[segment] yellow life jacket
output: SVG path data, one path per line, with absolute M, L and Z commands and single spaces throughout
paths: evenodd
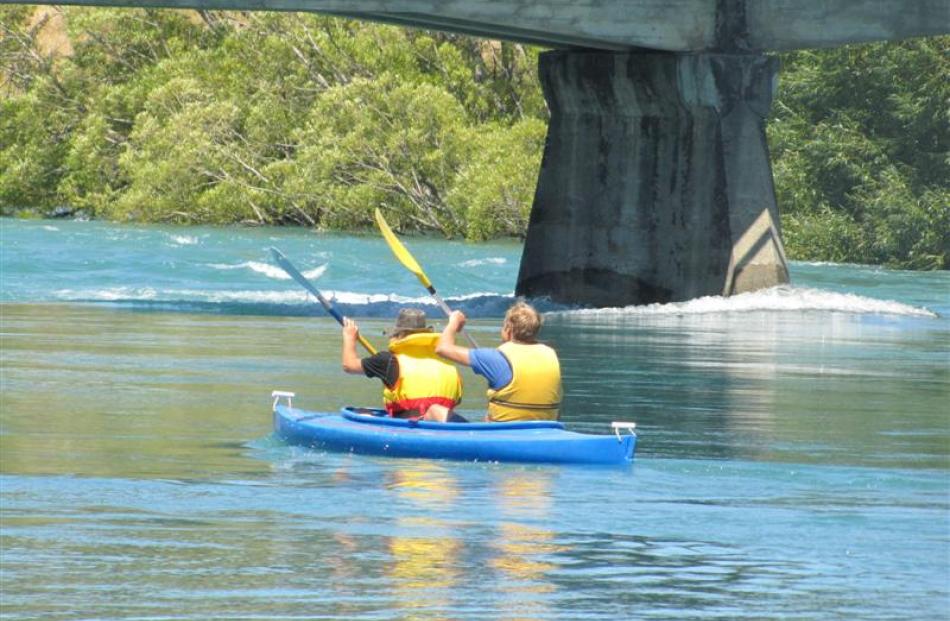
M 430 405 L 437 404 L 452 408 L 462 400 L 462 382 L 460 374 L 455 366 L 436 355 L 435 348 L 440 334 L 428 332 L 412 334 L 391 343 L 388 350 L 397 357 L 399 368 L 399 376 L 393 388 L 384 387 L 383 396 L 385 408 L 391 415 L 406 411 L 417 411 L 421 417 Z
M 559 409 L 562 393 L 560 369 L 557 355 L 553 349 L 540 343 L 530 344 L 506 342 L 498 348 L 511 365 L 513 376 L 511 382 L 498 390 L 488 389 L 488 419 L 497 422 L 520 420 L 556 420 L 559 416 Z

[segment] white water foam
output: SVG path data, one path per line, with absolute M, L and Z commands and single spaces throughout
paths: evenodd
M 105 289 L 85 290 L 62 289 L 53 293 L 55 298 L 66 301 L 150 301 L 165 302 L 170 301 L 226 303 L 230 302 L 247 303 L 302 303 L 307 301 L 308 295 L 305 291 L 256 291 L 252 290 L 208 291 L 185 289 L 169 289 L 157 290 L 153 288 L 114 287 Z
M 150 287 L 131 287 L 121 286 L 102 289 L 88 289 L 84 290 L 62 289 L 54 292 L 54 296 L 59 300 L 128 301 L 150 300 L 165 301 L 177 300 L 186 301 L 266 303 L 300 303 L 313 299 L 304 289 L 285 291 L 251 290 L 234 290 L 212 291 L 189 289 L 164 289 L 160 291 Z M 395 294 L 378 294 L 328 290 L 322 290 L 323 295 L 333 302 L 346 305 L 368 305 L 384 303 L 391 304 L 425 306 L 435 306 L 435 302 L 429 297 L 412 297 Z M 457 304 L 466 300 L 499 295 L 494 293 L 476 293 L 445 299 Z
M 157 289 L 151 288 L 120 286 L 101 289 L 63 289 L 53 292 L 54 298 L 65 301 L 96 302 L 206 303 L 227 305 L 232 304 L 308 305 L 317 302 L 304 289 L 274 291 L 266 290 L 233 290 Z M 409 306 L 423 308 L 434 317 L 441 315 L 431 297 L 413 297 L 390 293 L 377 294 L 346 291 L 322 290 L 323 294 L 343 312 L 359 316 L 391 316 L 398 308 Z M 494 316 L 504 312 L 511 299 L 511 295 L 500 295 L 496 293 L 475 293 L 445 299 L 453 307 L 462 309 L 474 316 Z
M 936 318 L 937 314 L 927 309 L 888 300 L 881 300 L 848 293 L 841 293 L 811 288 L 779 286 L 759 291 L 746 293 L 729 297 L 711 296 L 676 303 L 597 309 L 584 309 L 557 311 L 554 315 L 589 315 L 660 316 L 714 314 L 748 312 L 799 312 L 814 311 L 859 314 L 877 314 Z
M 281 280 L 290 280 L 291 278 L 284 270 L 279 267 L 265 263 L 254 261 L 249 261 L 237 264 L 208 264 L 208 266 L 214 269 L 223 270 L 248 269 L 274 279 Z M 326 263 L 313 269 L 302 272 L 305 277 L 312 280 L 320 278 L 325 272 L 328 266 Z
M 132 300 L 156 300 L 159 294 L 155 289 L 146 287 L 142 288 L 136 287 L 114 287 L 105 289 L 87 290 L 80 290 L 66 289 L 58 290 L 53 293 L 54 298 L 67 301 L 109 301 Z
M 168 296 L 174 299 L 183 299 L 217 303 L 257 303 L 280 304 L 299 304 L 307 302 L 309 298 L 309 294 L 302 290 L 298 291 L 270 291 L 250 290 L 216 291 L 171 290 L 167 292 Z
M 817 289 L 782 286 L 728 297 L 711 296 L 677 303 L 597 309 L 564 309 L 552 304 L 548 309 L 541 299 L 534 302 L 548 315 L 559 316 L 628 316 L 633 317 L 697 315 L 760 312 L 825 312 L 906 316 L 936 318 L 937 314 L 927 309 L 897 302 Z M 126 286 L 88 290 L 62 289 L 54 293 L 55 298 L 66 301 L 170 301 L 218 303 L 296 305 L 312 303 L 313 299 L 305 290 L 232 290 L 156 289 L 149 287 L 130 287 Z M 348 291 L 322 290 L 323 294 L 335 303 L 359 315 L 389 315 L 396 307 L 415 306 L 441 316 L 429 296 L 408 296 L 392 293 L 368 293 Z M 451 307 L 461 309 L 472 316 L 495 316 L 503 313 L 513 298 L 511 293 L 478 292 L 445 299 Z
M 475 267 L 485 265 L 503 265 L 507 263 L 507 259 L 502 257 L 488 257 L 490 258 L 466 260 L 456 265 L 460 267 Z
M 827 261 L 798 261 L 796 262 L 792 262 L 791 261 L 792 265 L 796 265 L 814 267 L 848 267 L 850 265 Z
M 195 245 L 199 243 L 198 238 L 194 236 L 182 235 L 170 235 L 169 237 L 171 241 L 178 245 Z
M 826 261 L 794 261 L 790 263 L 794 266 L 823 267 L 855 268 L 864 269 L 869 269 L 875 271 L 883 271 L 888 269 L 881 265 L 854 263 L 846 263 Z
M 380 302 L 391 302 L 406 305 L 429 306 L 435 306 L 436 302 L 429 296 L 412 297 L 395 294 L 371 294 L 342 291 L 323 291 L 324 295 L 343 304 L 370 304 Z M 469 300 L 486 297 L 497 297 L 503 294 L 491 292 L 479 292 L 444 298 L 447 303 L 453 302 L 457 304 Z
M 50 225 L 44 225 L 43 224 L 42 229 L 48 231 L 57 232 L 61 230 L 58 227 Z

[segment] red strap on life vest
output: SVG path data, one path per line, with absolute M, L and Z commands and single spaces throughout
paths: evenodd
M 412 420 L 418 420 L 422 418 L 431 405 L 441 405 L 450 409 L 454 407 L 458 404 L 448 397 L 431 397 L 412 399 L 407 399 L 397 402 L 385 404 L 387 413 L 392 417 L 397 417 Z M 405 416 L 407 412 L 419 412 L 416 414 Z

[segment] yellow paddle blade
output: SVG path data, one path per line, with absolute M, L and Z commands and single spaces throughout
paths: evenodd
M 375 211 L 375 219 L 380 230 L 384 238 L 397 259 L 409 270 L 414 273 L 423 285 L 427 288 L 432 288 L 431 283 L 419 264 L 397 237 L 388 225 L 378 207 Z

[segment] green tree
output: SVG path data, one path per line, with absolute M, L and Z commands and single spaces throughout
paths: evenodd
M 950 268 L 950 246 L 947 223 L 950 218 L 950 117 L 950 36 L 894 43 L 844 47 L 834 50 L 797 52 L 785 56 L 779 94 L 768 129 L 779 205 L 783 212 L 783 229 L 790 256 L 797 258 L 880 263 L 912 268 Z
M 31 207 L 54 208 L 59 198 L 56 192 L 58 181 L 63 172 L 71 134 L 85 112 L 81 102 L 74 96 L 72 84 L 61 76 L 54 57 L 41 51 L 37 40 L 48 19 L 29 24 L 32 12 L 19 7 L 0 7 L 0 62 L 2 83 L 0 87 L 0 214 L 9 215 L 19 208 Z
M 426 84 L 406 84 L 389 74 L 383 74 L 372 81 L 361 78 L 326 91 L 314 107 L 307 123 L 296 137 L 301 146 L 297 154 L 295 174 L 286 182 L 286 191 L 303 199 L 315 221 L 328 228 L 344 228 L 370 225 L 374 208 L 379 207 L 390 213 L 393 226 L 406 230 L 435 230 L 449 236 L 464 234 L 465 224 L 462 215 L 451 210 L 445 199 L 448 188 L 471 149 L 463 107 L 446 90 Z
M 481 126 L 472 132 L 472 155 L 461 168 L 447 197 L 447 201 L 454 212 L 464 214 L 467 225 L 466 237 L 472 241 L 504 236 L 522 236 L 526 231 L 534 194 L 546 132 L 546 124 L 541 120 L 528 118 L 510 127 L 502 125 Z

